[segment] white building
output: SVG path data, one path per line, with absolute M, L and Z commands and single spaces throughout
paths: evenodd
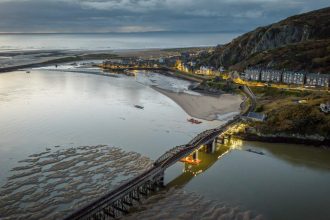
M 261 72 L 261 81 L 266 82 L 273 82 L 277 83 L 281 82 L 282 78 L 282 72 L 277 70 L 267 69 L 263 69 Z
M 330 75 L 328 74 L 313 74 L 311 73 L 306 75 L 306 82 L 305 84 L 309 86 L 314 86 L 329 87 Z
M 282 82 L 288 84 L 293 84 L 302 85 L 304 84 L 305 74 L 306 73 L 295 72 L 289 71 L 285 71 L 284 73 L 283 71 Z
M 245 80 L 252 81 L 260 81 L 260 69 L 250 68 L 251 69 L 246 69 L 244 72 L 244 76 Z

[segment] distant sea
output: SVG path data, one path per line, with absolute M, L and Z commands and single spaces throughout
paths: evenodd
M 118 33 L 74 34 L 0 34 L 0 51 L 15 50 L 50 50 L 57 49 L 80 50 L 106 50 L 129 49 L 167 48 L 189 47 L 202 46 L 212 46 L 227 43 L 240 34 L 230 33 L 169 33 L 157 32 L 155 33 Z

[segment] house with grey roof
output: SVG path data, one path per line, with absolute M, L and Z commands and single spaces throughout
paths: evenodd
M 246 117 L 244 117 L 245 120 L 260 121 L 260 122 L 265 121 L 266 117 L 266 115 L 262 113 L 253 112 L 249 112 Z
M 261 72 L 261 81 L 265 82 L 269 82 L 280 83 L 282 79 L 282 71 L 275 70 L 271 69 L 262 69 Z
M 259 81 L 260 79 L 261 74 L 260 73 L 260 69 L 252 68 L 248 68 L 250 69 L 246 69 L 244 72 L 244 79 L 250 81 Z
M 311 73 L 306 75 L 306 80 L 305 85 L 312 86 L 329 87 L 330 78 L 330 74 L 319 74 Z
M 284 73 L 283 71 L 282 82 L 288 84 L 292 84 L 303 85 L 305 80 L 305 73 L 299 72 L 285 71 Z

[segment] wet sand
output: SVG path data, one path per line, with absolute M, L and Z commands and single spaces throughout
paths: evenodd
M 84 146 L 66 149 L 56 146 L 45 151 L 31 155 L 27 158 L 18 162 L 19 166 L 12 169 L 13 174 L 8 179 L 7 183 L 0 188 L 0 219 L 6 220 L 13 219 L 61 219 L 82 206 L 100 197 L 117 185 L 136 175 L 151 166 L 153 161 L 134 152 L 125 152 L 119 148 L 102 145 L 95 146 Z M 128 215 L 124 216 L 123 219 L 229 219 L 262 220 L 263 216 L 240 207 L 234 207 L 222 202 L 206 199 L 201 195 L 191 192 L 187 192 L 181 188 L 168 188 L 156 193 L 149 198 L 143 199 L 134 206 Z
M 200 195 L 180 189 L 172 188 L 167 191 L 163 191 L 158 193 L 142 203 L 133 213 L 125 217 L 125 219 L 133 220 L 138 219 L 158 220 L 159 219 L 190 219 L 217 220 L 215 219 L 224 220 L 260 220 L 264 219 L 263 216 L 248 210 L 245 210 L 240 207 L 232 207 L 227 204 L 216 201 L 206 199 Z
M 125 152 L 119 148 L 102 145 L 96 146 L 84 146 L 66 149 L 58 149 L 58 147 L 49 148 L 44 152 L 31 155 L 26 159 L 18 162 L 19 166 L 12 169 L 12 175 L 8 178 L 7 183 L 0 188 L 0 220 L 19 219 L 61 219 L 66 216 L 74 210 L 100 197 L 116 186 L 120 184 L 151 166 L 152 162 L 150 159 L 134 152 Z
M 86 51 L 82 50 L 26 50 L 18 51 L 14 50 L 4 51 L 0 51 L 0 72 L 7 72 L 14 71 L 20 69 L 30 68 L 47 65 L 51 65 L 77 61 L 74 57 L 80 56 L 85 57 L 84 60 L 103 60 L 114 55 L 121 57 L 138 57 L 146 59 L 147 58 L 156 58 L 166 56 L 170 56 L 179 55 L 179 52 L 172 52 L 159 49 L 141 49 L 137 50 L 90 50 Z
M 238 95 L 227 94 L 223 94 L 217 97 L 213 96 L 201 95 L 201 96 L 184 93 L 177 93 L 152 86 L 152 88 L 168 97 L 178 104 L 182 109 L 186 111 L 189 115 L 196 118 L 210 121 L 218 119 L 218 116 L 240 111 L 240 105 L 242 102 L 242 98 Z

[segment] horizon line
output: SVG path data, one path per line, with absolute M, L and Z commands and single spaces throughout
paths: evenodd
M 211 33 L 209 34 L 216 33 L 222 33 L 231 34 L 229 33 L 235 34 L 244 33 L 244 31 L 240 30 L 236 30 L 234 31 L 150 31 L 132 32 L 1 32 L 0 30 L 0 34 L 127 34 L 146 33 L 188 33 L 186 34 L 193 33 L 198 33 L 200 34 L 205 33 L 203 34 Z

